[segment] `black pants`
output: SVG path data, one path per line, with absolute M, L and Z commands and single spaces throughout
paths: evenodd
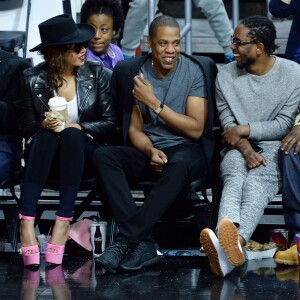
M 161 150 L 167 155 L 168 162 L 162 172 L 158 173 L 151 170 L 148 157 L 133 147 L 122 146 L 116 147 L 104 147 L 95 151 L 94 157 L 94 161 L 102 186 L 106 194 L 114 216 L 119 227 L 119 236 L 127 241 L 129 245 L 134 246 L 149 235 L 154 225 L 167 209 L 175 200 L 186 184 L 207 173 L 207 165 L 202 148 L 198 145 L 182 144 Z M 145 178 L 146 174 L 158 177 L 158 181 L 153 188 L 142 206 L 138 209 L 131 194 L 129 183 L 139 181 Z
M 97 147 L 96 144 L 81 131 L 75 128 L 67 128 L 58 134 L 48 130 L 42 130 L 35 135 L 30 144 L 28 157 L 25 164 L 25 173 L 22 186 L 21 199 L 22 207 L 20 213 L 27 216 L 35 216 L 37 203 L 46 182 L 48 178 L 59 181 L 60 202 L 57 215 L 63 217 L 71 217 L 73 213 L 73 209 L 84 171 L 88 174 L 93 172 L 92 161 L 93 153 Z

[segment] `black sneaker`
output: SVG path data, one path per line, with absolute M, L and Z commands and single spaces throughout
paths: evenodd
M 142 241 L 134 252 L 130 253 L 127 257 L 124 258 L 120 264 L 120 268 L 127 271 L 136 271 L 140 270 L 144 267 L 156 264 L 160 261 L 160 259 L 158 255 L 155 247 L 152 242 L 148 241 Z
M 112 245 L 105 249 L 105 250 L 101 256 L 97 258 L 95 258 L 95 261 L 101 265 L 105 269 L 109 272 L 113 274 L 115 274 L 119 266 L 120 262 L 124 259 L 127 254 L 129 250 L 128 246 L 127 245 L 124 241 L 117 241 Z

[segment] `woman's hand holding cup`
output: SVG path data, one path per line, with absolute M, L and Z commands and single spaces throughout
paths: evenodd
M 61 121 L 53 119 L 47 118 L 47 114 L 49 113 L 46 113 L 46 117 L 41 123 L 41 127 L 45 129 L 52 130 L 56 132 L 60 131 L 62 130 L 59 130 L 61 125 Z
M 54 97 L 49 99 L 48 106 L 49 104 L 50 111 L 45 114 L 47 122 L 46 123 L 47 128 L 54 131 L 55 132 L 60 132 L 65 129 L 66 125 L 67 113 L 67 102 L 65 98 L 61 97 Z

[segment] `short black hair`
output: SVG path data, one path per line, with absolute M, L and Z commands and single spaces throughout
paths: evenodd
M 275 43 L 276 37 L 276 29 L 274 24 L 270 19 L 265 16 L 259 15 L 255 15 L 257 16 L 251 16 L 246 18 L 239 23 L 250 29 L 249 30 L 248 36 L 254 41 L 263 43 L 268 54 L 272 54 L 278 47 Z
M 82 23 L 86 23 L 89 16 L 93 15 L 94 14 L 103 14 L 111 17 L 113 21 L 113 28 L 117 33 L 119 30 L 123 25 L 124 21 L 124 17 L 122 8 L 120 3 L 119 0 L 86 0 L 83 4 L 81 8 L 81 12 L 80 15 L 81 19 L 80 22 Z
M 150 39 L 153 39 L 156 33 L 158 27 L 165 26 L 170 27 L 174 27 L 179 29 L 180 31 L 180 27 L 177 21 L 172 17 L 167 15 L 163 15 L 155 18 L 151 23 L 149 29 L 149 35 Z

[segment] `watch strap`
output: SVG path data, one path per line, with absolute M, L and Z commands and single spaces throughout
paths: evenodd
M 153 111 L 158 115 L 162 110 L 164 106 L 163 102 L 162 104 L 161 102 L 160 105 L 154 110 Z

